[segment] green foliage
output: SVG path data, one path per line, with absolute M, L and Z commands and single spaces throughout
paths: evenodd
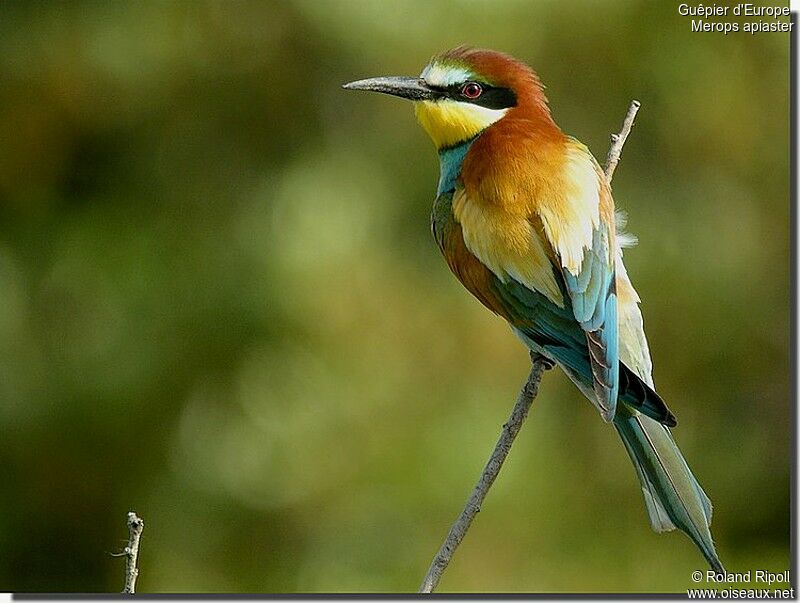
M 3 3 L 0 7 L 0 429 L 0 589 L 31 591 L 120 591 L 124 562 L 107 554 L 123 547 L 128 509 L 145 518 L 139 591 L 394 591 L 415 589 L 474 482 L 527 372 L 527 355 L 503 324 L 469 297 L 449 274 L 429 235 L 429 210 L 438 176 L 435 153 L 402 101 L 341 91 L 341 82 L 373 75 L 418 73 L 431 54 L 463 42 L 505 50 L 531 62 L 546 83 L 555 118 L 602 159 L 632 97 L 644 104 L 614 180 L 615 196 L 642 243 L 625 257 L 642 298 L 659 390 L 680 420 L 674 436 L 715 504 L 713 528 L 719 553 L 731 571 L 788 568 L 790 423 L 789 339 L 788 35 L 693 34 L 672 3 L 637 2 L 389 1 L 206 2 L 152 1 L 132 3 Z M 442 583 L 443 591 L 683 591 L 703 560 L 684 535 L 651 533 L 632 466 L 614 432 L 563 377 L 548 373 L 538 401 L 497 484 Z

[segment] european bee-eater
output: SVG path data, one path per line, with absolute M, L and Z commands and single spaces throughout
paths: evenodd
M 669 428 L 677 422 L 654 388 L 651 360 L 637 294 L 623 264 L 622 242 L 609 183 L 597 161 L 583 144 L 562 132 L 551 116 L 541 82 L 528 66 L 502 53 L 462 46 L 435 56 L 418 77 L 378 77 L 345 84 L 346 89 L 373 91 L 408 99 L 414 103 L 417 119 L 432 139 L 439 153 L 440 177 L 432 214 L 432 232 L 453 274 L 485 307 L 504 318 L 527 347 L 559 366 L 621 436 L 640 481 L 652 527 L 659 532 L 680 528 L 694 541 L 714 570 L 724 571 L 713 544 L 709 528 L 713 507 L 676 445 Z

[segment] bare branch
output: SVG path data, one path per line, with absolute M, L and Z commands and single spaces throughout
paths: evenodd
M 612 143 L 607 156 L 605 168 L 605 172 L 608 183 L 610 184 L 615 170 L 620 159 L 623 147 L 634 123 L 635 117 L 640 107 L 640 102 L 634 99 L 630 105 L 621 129 L 619 133 L 610 135 Z
M 553 366 L 549 359 L 531 352 L 532 367 L 528 378 L 519 395 L 508 421 L 504 426 L 494 449 L 476 485 L 470 495 L 463 510 L 451 528 L 445 540 L 431 564 L 418 592 L 423 593 L 432 593 L 437 586 L 449 564 L 455 551 L 462 541 L 501 469 L 503 464 L 537 394 L 544 371 Z M 640 102 L 632 101 L 620 132 L 611 136 L 612 144 L 606 160 L 605 173 L 609 185 L 620 159 L 623 146 L 631 130 Z
M 126 557 L 126 572 L 124 594 L 134 594 L 136 582 L 139 572 L 137 565 L 140 542 L 141 535 L 144 527 L 144 521 L 134 512 L 129 512 L 127 518 L 127 523 L 129 530 L 129 541 L 123 552 Z
M 431 565 L 419 589 L 419 593 L 430 593 L 436 588 L 456 549 L 463 539 L 499 472 L 538 392 L 539 385 L 544 371 L 552 366 L 550 361 L 539 355 L 531 354 L 532 366 L 529 376 L 519 395 L 508 421 L 504 425 L 495 447 L 484 469 L 463 510 L 451 529 Z

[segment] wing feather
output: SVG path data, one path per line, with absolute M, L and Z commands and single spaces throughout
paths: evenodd
M 570 157 L 565 177 L 568 183 L 565 187 L 569 194 L 562 212 L 544 212 L 541 218 L 547 232 L 556 237 L 552 245 L 558 252 L 559 264 L 575 318 L 585 333 L 589 353 L 596 403 L 605 421 L 611 421 L 615 415 L 619 386 L 619 354 L 615 265 L 615 225 L 612 198 L 602 170 L 586 148 L 575 141 L 570 142 Z M 579 211 L 582 217 L 577 219 L 573 215 Z

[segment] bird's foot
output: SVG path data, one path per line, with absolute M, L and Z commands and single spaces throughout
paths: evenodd
M 550 369 L 554 368 L 555 364 L 553 361 L 548 358 L 537 352 L 531 352 L 530 355 L 531 361 L 535 363 L 537 361 L 543 364 L 546 370 L 550 370 Z

